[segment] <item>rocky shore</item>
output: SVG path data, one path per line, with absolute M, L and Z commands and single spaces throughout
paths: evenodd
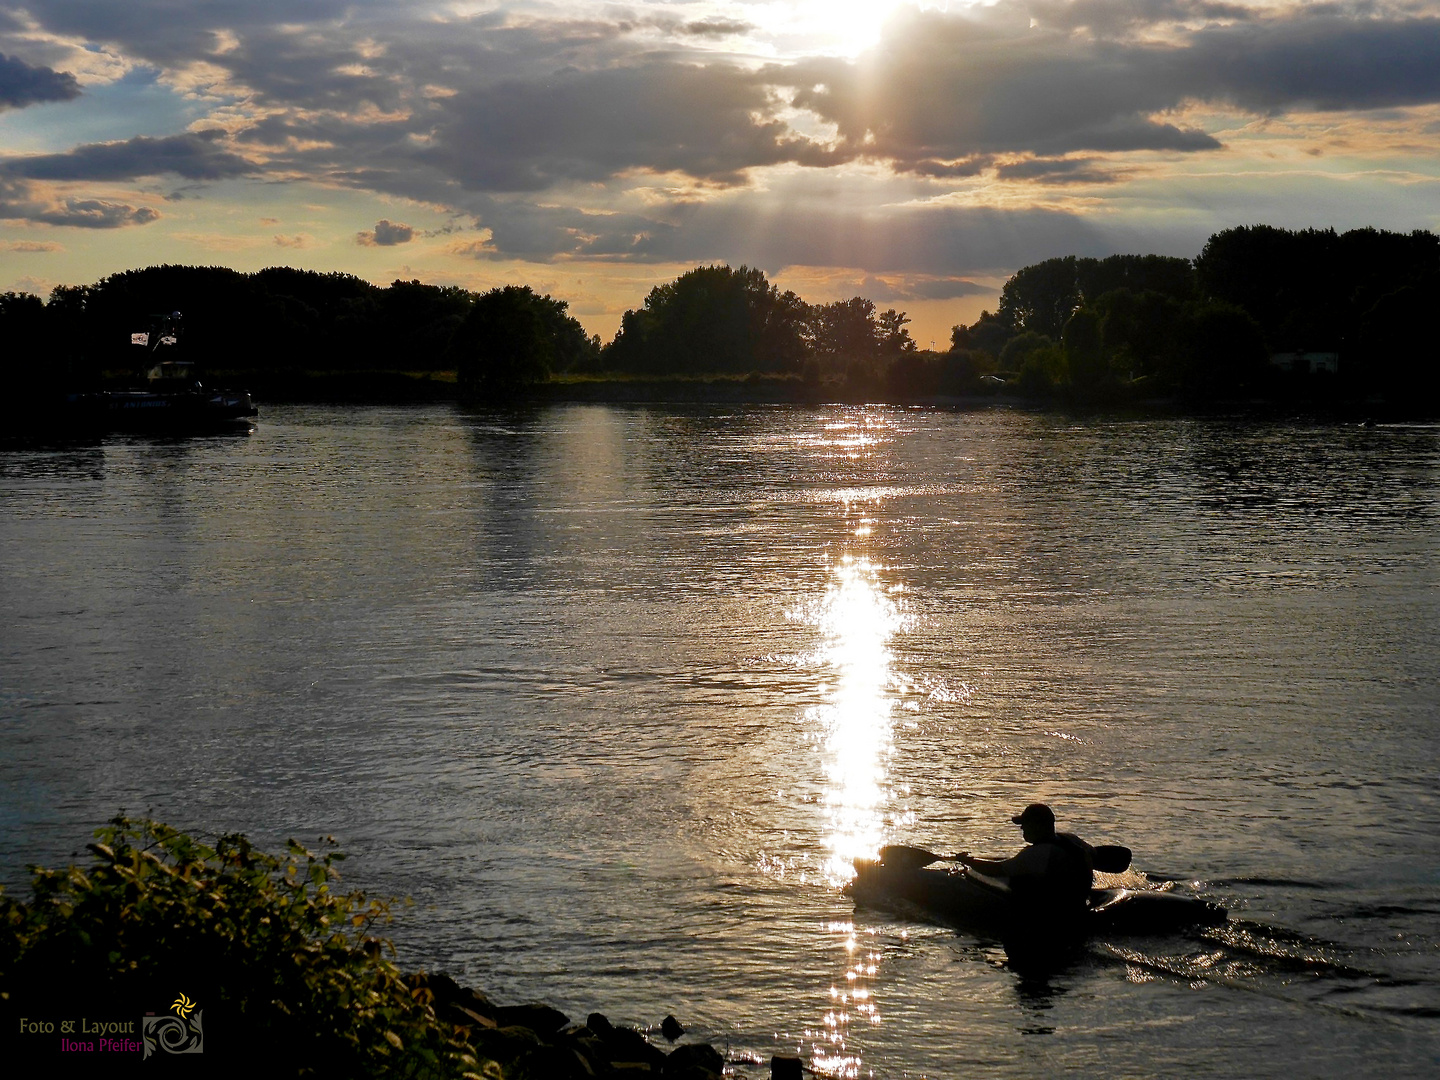
M 562 1012 L 541 1002 L 498 1007 L 482 992 L 460 985 L 444 974 L 418 974 L 408 978 L 418 997 L 429 1002 L 438 1018 L 455 1025 L 480 1056 L 500 1064 L 505 1080 L 591 1080 L 595 1078 L 661 1077 L 665 1080 L 722 1080 L 726 1063 L 724 1055 L 707 1042 L 681 1042 L 685 1031 L 673 1016 L 667 1016 L 658 1031 L 670 1046 L 667 1050 L 651 1042 L 643 1030 L 611 1023 L 603 1013 L 590 1013 L 583 1023 L 574 1022 Z M 803 1070 L 799 1057 L 776 1055 L 769 1065 L 773 1080 L 800 1080 Z M 751 1059 L 744 1064 L 763 1065 Z

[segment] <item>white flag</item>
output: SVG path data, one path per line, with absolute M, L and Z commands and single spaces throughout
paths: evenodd
M 149 336 L 148 332 L 142 332 L 138 333 L 132 333 L 131 338 L 131 344 L 145 346 L 149 344 Z
M 159 339 L 159 343 L 163 345 L 172 345 L 176 344 L 176 337 L 173 335 L 164 335 Z

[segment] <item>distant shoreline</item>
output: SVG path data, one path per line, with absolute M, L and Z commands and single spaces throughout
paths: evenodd
M 468 397 L 452 371 L 316 371 L 284 373 L 224 370 L 212 372 L 206 382 L 215 387 L 248 390 L 260 410 L 256 422 L 264 424 L 266 406 L 304 404 L 371 406 L 413 406 L 448 403 L 474 408 L 561 404 L 666 405 L 883 406 L 977 411 L 998 408 L 1040 413 L 1169 416 L 1243 415 L 1257 417 L 1304 417 L 1337 422 L 1355 422 L 1435 419 L 1432 411 L 1404 409 L 1393 402 L 1312 399 L 1280 402 L 1258 398 L 1189 402 L 1171 397 L 1112 397 L 1092 402 L 1063 397 L 1030 398 L 1003 392 L 967 395 L 896 395 L 828 382 L 818 383 L 790 375 L 632 376 L 628 375 L 560 376 L 509 397 L 483 401 Z M 74 434 L 62 399 L 31 401 L 10 433 L 24 437 Z
M 1034 412 L 1197 416 L 1245 414 L 1256 416 L 1307 416 L 1347 422 L 1434 418 L 1430 412 L 1407 412 L 1393 403 L 1313 400 L 1280 402 L 1255 398 L 1189 403 L 1173 397 L 1118 398 L 1087 402 L 1058 397 L 1032 398 L 1001 392 L 969 395 L 864 395 L 832 383 L 813 383 L 787 375 L 705 376 L 562 376 L 507 399 L 484 402 L 467 399 L 452 372 L 313 372 L 280 380 L 253 378 L 237 372 L 226 378 L 253 393 L 264 417 L 265 404 L 317 404 L 392 405 L 453 403 L 478 407 L 571 403 L 630 405 L 765 405 L 786 406 L 867 405 L 965 410 L 1010 409 Z

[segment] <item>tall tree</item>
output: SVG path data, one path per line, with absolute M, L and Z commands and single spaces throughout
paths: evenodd
M 450 344 L 459 382 L 469 396 L 483 400 L 502 399 L 534 386 L 549 376 L 555 350 L 541 310 L 540 299 L 528 286 L 506 286 L 493 289 L 478 297 Z
M 652 288 L 641 309 L 626 312 L 617 336 L 605 353 L 606 365 L 614 369 L 641 372 L 739 373 L 755 370 L 794 370 L 804 358 L 809 307 L 793 293 L 780 293 L 757 268 L 710 265 L 694 268 L 672 282 Z
M 880 329 L 876 319 L 874 302 L 857 296 L 850 299 L 820 306 L 815 311 L 814 347 L 816 355 L 823 360 L 872 360 L 878 355 L 880 344 Z
M 1058 340 L 1066 323 L 1081 303 L 1082 299 L 1076 273 L 1076 256 L 1066 256 L 1046 260 L 1023 268 L 1008 279 L 1002 289 L 997 315 L 999 320 L 1014 327 L 1019 331 L 1033 331 Z

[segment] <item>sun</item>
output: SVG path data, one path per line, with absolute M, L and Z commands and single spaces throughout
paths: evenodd
M 895 12 L 903 7 L 919 5 L 901 0 L 794 0 L 766 4 L 759 8 L 747 8 L 747 15 L 782 46 L 783 51 L 801 54 L 826 54 L 853 57 L 876 44 L 880 38 L 882 28 Z

